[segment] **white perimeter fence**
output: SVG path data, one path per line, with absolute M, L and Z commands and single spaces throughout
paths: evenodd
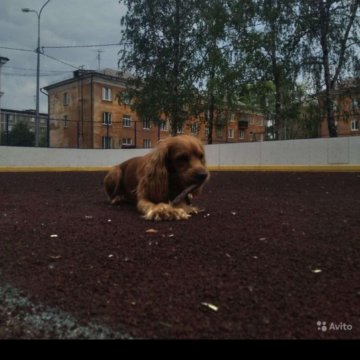
M 212 169 L 249 169 L 253 168 L 258 170 L 275 168 L 318 167 L 350 167 L 360 170 L 360 137 L 343 137 L 339 138 L 332 138 L 301 140 L 278 141 L 209 145 L 205 145 L 208 166 Z M 132 157 L 142 155 L 150 151 L 145 149 L 116 149 L 112 150 L 84 149 L 27 148 L 21 147 L 6 147 L 0 147 L 0 169 L 4 170 L 8 169 L 33 167 L 38 168 L 67 168 L 71 169 L 88 168 L 105 168 L 122 162 Z

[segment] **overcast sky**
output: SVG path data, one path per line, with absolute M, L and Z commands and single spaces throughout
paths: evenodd
M 2 67 L 1 84 L 1 91 L 5 93 L 1 99 L 1 107 L 5 108 L 22 110 L 35 108 L 36 78 L 36 60 L 37 56 L 34 51 L 37 46 L 37 27 L 38 19 L 36 13 L 25 13 L 20 10 L 24 8 L 30 8 L 38 11 L 47 0 L 0 0 L 0 56 L 9 58 L 7 64 Z M 121 34 L 120 18 L 126 13 L 126 8 L 118 3 L 118 0 L 50 0 L 43 10 L 41 16 L 41 47 L 61 46 L 110 44 L 119 43 Z M 97 50 L 101 50 L 100 68 L 117 68 L 119 46 L 107 46 L 107 47 L 44 49 L 44 53 L 50 56 L 63 61 L 69 65 L 64 64 L 44 56 L 40 56 L 40 88 L 56 82 L 72 77 L 72 72 L 82 65 L 86 69 L 98 69 Z M 47 112 L 47 96 L 40 94 L 40 112 Z M 4 47 L 32 50 L 28 52 L 4 49 Z

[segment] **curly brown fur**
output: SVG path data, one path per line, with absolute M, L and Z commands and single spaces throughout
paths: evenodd
M 171 204 L 173 200 L 186 189 L 193 185 L 192 197 L 199 195 L 204 185 L 209 178 L 209 173 L 206 167 L 204 149 L 200 141 L 193 136 L 183 135 L 182 136 L 170 137 L 160 141 L 155 149 L 145 156 L 132 158 L 114 167 L 109 171 L 104 180 L 105 189 L 112 204 L 124 201 L 135 203 L 139 212 L 148 220 L 179 220 L 188 219 L 192 214 L 197 213 L 198 209 L 192 206 L 189 200 L 190 196 L 185 196 L 179 203 Z

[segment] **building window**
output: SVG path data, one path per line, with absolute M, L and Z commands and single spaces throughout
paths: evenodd
M 151 125 L 150 120 L 143 120 L 143 129 L 150 129 Z
M 229 139 L 233 139 L 234 137 L 234 129 L 228 129 L 228 137 Z
M 67 128 L 68 126 L 68 115 L 64 115 L 64 121 L 63 125 L 64 123 L 64 128 Z
M 112 93 L 111 88 L 102 88 L 102 100 L 107 101 L 112 101 Z
M 359 120 L 353 119 L 351 121 L 351 131 L 359 131 Z
M 132 139 L 130 138 L 123 138 L 122 141 L 122 145 L 123 145 L 127 146 L 132 145 Z
M 112 114 L 109 112 L 103 112 L 103 125 L 111 125 L 112 123 Z
M 129 115 L 124 115 L 122 120 L 123 122 L 123 127 L 131 127 L 131 119 Z
M 223 133 L 223 127 L 221 126 L 216 126 L 216 136 L 218 137 L 222 137 Z
M 103 136 L 102 137 L 102 148 L 105 149 L 111 149 L 112 147 L 112 139 L 111 137 Z
M 167 122 L 163 120 L 161 120 L 159 124 L 160 131 L 168 131 L 167 126 Z
M 352 107 L 355 112 L 359 107 L 359 100 L 355 99 L 352 99 Z
M 181 126 L 179 123 L 177 126 L 177 134 L 183 134 L 184 132 L 182 123 Z
M 243 140 L 244 138 L 245 140 L 245 134 L 244 130 L 239 130 L 239 139 Z
M 64 106 L 68 106 L 69 104 L 69 95 L 66 91 L 63 95 L 63 104 Z
M 255 123 L 254 119 L 255 118 L 251 117 L 249 123 L 251 124 L 249 125 L 254 125 Z
M 151 140 L 149 139 L 144 139 L 143 142 L 143 148 L 149 148 L 153 147 L 151 145 Z
M 263 126 L 263 119 L 259 118 L 258 120 L 258 124 L 259 126 Z
M 197 135 L 199 132 L 199 128 L 198 124 L 191 124 L 190 126 L 190 130 L 192 134 Z

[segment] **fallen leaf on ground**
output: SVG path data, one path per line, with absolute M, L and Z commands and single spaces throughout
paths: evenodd
M 59 236 L 56 234 L 51 234 L 50 237 L 52 238 L 56 238 Z
M 312 269 L 311 271 L 314 273 L 320 273 L 323 271 L 320 269 Z
M 149 233 L 158 233 L 158 230 L 151 228 L 149 229 L 148 229 L 144 232 Z
M 218 311 L 219 308 L 217 308 L 219 307 L 210 303 L 204 302 L 201 303 L 201 304 L 209 308 L 214 311 Z

